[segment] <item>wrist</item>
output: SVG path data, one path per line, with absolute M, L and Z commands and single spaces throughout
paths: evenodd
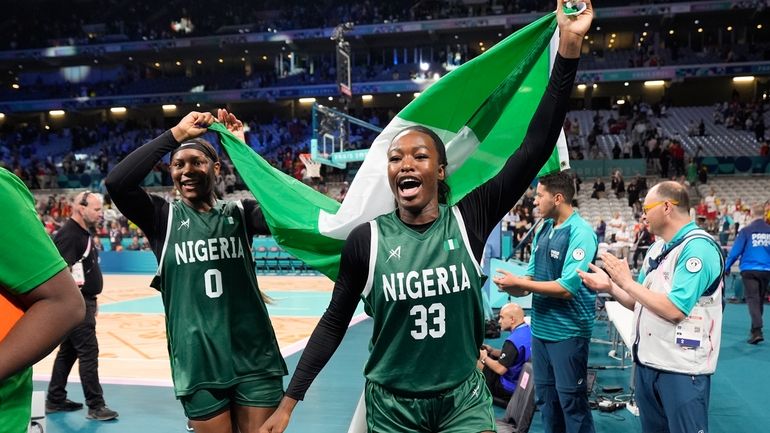
M 295 399 L 287 396 L 284 396 L 281 400 L 277 409 L 279 411 L 285 411 L 289 413 L 291 413 L 299 401 Z
M 177 143 L 181 143 L 187 139 L 188 137 L 186 133 L 177 125 L 177 126 L 172 127 L 170 130 L 172 135 L 177 142 Z
M 580 57 L 582 45 L 583 37 L 576 34 L 563 32 L 565 33 L 560 33 L 558 52 L 561 56 L 567 59 L 576 59 Z

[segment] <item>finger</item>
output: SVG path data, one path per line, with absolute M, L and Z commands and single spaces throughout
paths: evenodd
M 512 275 L 511 273 L 503 269 L 496 269 L 496 272 L 505 275 L 503 276 L 508 276 Z
M 596 273 L 598 273 L 602 271 L 602 269 L 592 263 L 589 263 L 588 265 L 590 270 Z

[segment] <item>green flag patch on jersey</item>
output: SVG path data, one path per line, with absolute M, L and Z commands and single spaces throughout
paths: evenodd
M 454 238 L 450 238 L 445 241 L 443 245 L 445 251 L 451 251 L 455 250 L 459 248 L 459 244 L 458 239 Z

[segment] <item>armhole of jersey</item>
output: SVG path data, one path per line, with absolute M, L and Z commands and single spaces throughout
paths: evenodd
M 233 202 L 237 207 L 240 213 L 243 231 L 244 231 L 244 235 L 248 243 L 250 240 L 248 236 L 248 231 L 246 225 L 246 221 L 245 212 L 242 201 L 241 200 L 237 200 Z
M 475 257 L 471 248 L 467 231 L 464 221 L 458 206 L 452 206 L 451 209 L 455 217 L 459 227 L 463 240 L 464 244 L 469 255 L 473 263 L 476 270 L 478 276 L 483 276 L 480 265 Z
M 162 250 L 161 255 L 159 259 L 158 266 L 156 273 L 156 276 L 160 276 L 170 236 L 170 232 L 172 227 L 173 216 L 174 210 L 174 204 L 169 202 L 168 207 L 169 211 L 168 216 L 166 233 Z
M 376 220 L 369 221 L 370 227 L 370 242 L 369 265 L 367 278 L 365 286 L 361 296 L 364 297 L 368 296 L 373 286 L 374 271 L 376 263 L 378 244 L 378 228 Z
M 720 258 L 720 269 L 724 271 L 725 265 L 725 258 L 721 250 L 721 248 L 716 242 L 711 235 L 704 231 L 705 232 L 698 232 L 692 236 L 688 236 L 682 244 L 682 249 L 679 253 L 680 256 L 686 244 L 695 239 L 700 238 L 705 240 L 713 246 L 717 251 Z M 701 296 L 712 296 L 721 287 L 724 291 L 724 279 L 723 272 L 718 274 L 717 278 L 709 284 L 709 286 Z

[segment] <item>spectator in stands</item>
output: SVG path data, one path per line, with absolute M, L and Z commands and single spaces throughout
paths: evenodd
M 708 170 L 707 166 L 702 164 L 698 172 L 698 179 L 699 183 L 703 184 L 707 184 L 708 180 Z
M 605 197 L 606 193 L 606 188 L 604 183 L 601 178 L 596 178 L 596 179 L 593 185 L 593 190 L 591 198 L 597 199 L 601 199 Z
M 501 349 L 497 349 L 483 343 L 480 353 L 478 368 L 482 370 L 487 386 L 494 397 L 502 398 L 508 401 L 516 389 L 516 384 L 524 364 L 531 359 L 531 348 L 532 336 L 530 326 L 525 322 L 523 309 L 516 303 L 508 303 L 501 308 L 499 314 L 499 322 L 501 330 L 510 333 L 506 338 Z
M 126 248 L 126 250 L 131 251 L 138 251 L 142 248 L 141 247 L 140 241 L 138 236 L 134 235 L 132 238 L 131 242 Z
M 763 142 L 765 139 L 765 128 L 764 117 L 760 115 L 755 126 L 754 127 L 755 137 L 757 142 Z
M 594 230 L 597 237 L 597 242 L 600 244 L 604 242 L 605 242 L 606 229 L 607 227 L 605 222 L 603 218 L 599 217 L 596 225 Z
M 614 242 L 613 236 L 618 232 L 625 230 L 626 225 L 624 220 L 619 211 L 615 211 L 612 218 L 608 221 L 607 228 L 607 237 L 611 240 L 608 242 Z
M 611 188 L 615 194 L 616 198 L 622 198 L 625 194 L 626 189 L 624 180 L 622 174 L 619 169 L 613 172 L 611 179 Z
M 716 195 L 715 189 L 711 187 L 708 193 L 704 198 L 707 209 L 706 210 L 706 228 L 708 232 L 715 233 L 716 231 L 716 225 L 718 214 L 718 207 L 720 202 Z
M 698 125 L 698 136 L 700 136 L 702 137 L 706 135 L 705 128 L 705 124 L 703 119 L 701 119 Z
M 768 285 L 770 281 L 770 225 L 764 220 L 765 212 L 763 204 L 756 204 L 751 208 L 753 221 L 739 231 L 725 263 L 725 273 L 729 275 L 732 264 L 740 258 L 740 270 L 744 286 L 744 292 L 751 319 L 750 337 L 747 341 L 750 344 L 756 344 L 764 340 L 763 333 L 763 304 L 768 291 Z
M 689 220 L 688 211 L 690 205 L 687 190 L 676 182 L 659 183 L 647 194 L 643 208 L 651 233 L 660 238 L 648 251 L 638 278 L 635 282 L 627 263 L 606 253 L 600 256 L 605 270 L 591 264 L 591 273 L 577 271 L 585 285 L 596 291 L 609 293 L 627 309 L 634 310 L 633 341 L 635 341 L 635 397 L 639 410 L 642 432 L 685 432 L 708 431 L 708 411 L 711 377 L 717 366 L 721 337 L 723 276 L 721 249 L 709 234 L 699 229 Z M 683 326 L 684 321 L 704 324 L 690 328 Z
M 637 220 L 638 221 L 634 228 L 634 252 L 631 264 L 633 270 L 638 270 L 637 264 L 639 258 L 644 258 L 649 248 L 655 240 L 655 236 L 650 233 L 646 220 L 644 216 L 639 216 Z
M 638 176 L 629 183 L 627 190 L 627 201 L 629 208 L 630 206 L 635 214 L 639 212 L 640 202 L 639 200 L 640 196 L 639 183 L 639 178 Z
M 717 225 L 719 233 L 718 232 L 720 246 L 726 247 L 729 239 L 729 238 L 734 222 L 732 218 L 732 214 L 729 210 L 729 206 L 723 206 L 720 212 L 719 219 Z
M 0 197 L 4 198 L 0 214 L 3 224 L 3 232 L 0 236 L 0 427 L 4 433 L 27 433 L 30 423 L 32 389 L 32 364 L 46 356 L 70 330 L 83 319 L 85 312 L 83 299 L 65 263 L 50 238 L 43 230 L 38 220 L 33 197 L 21 180 L 6 169 L 0 167 Z
M 767 139 L 763 139 L 761 142 L 759 149 L 759 155 L 762 156 L 766 157 L 770 155 L 770 146 Z

